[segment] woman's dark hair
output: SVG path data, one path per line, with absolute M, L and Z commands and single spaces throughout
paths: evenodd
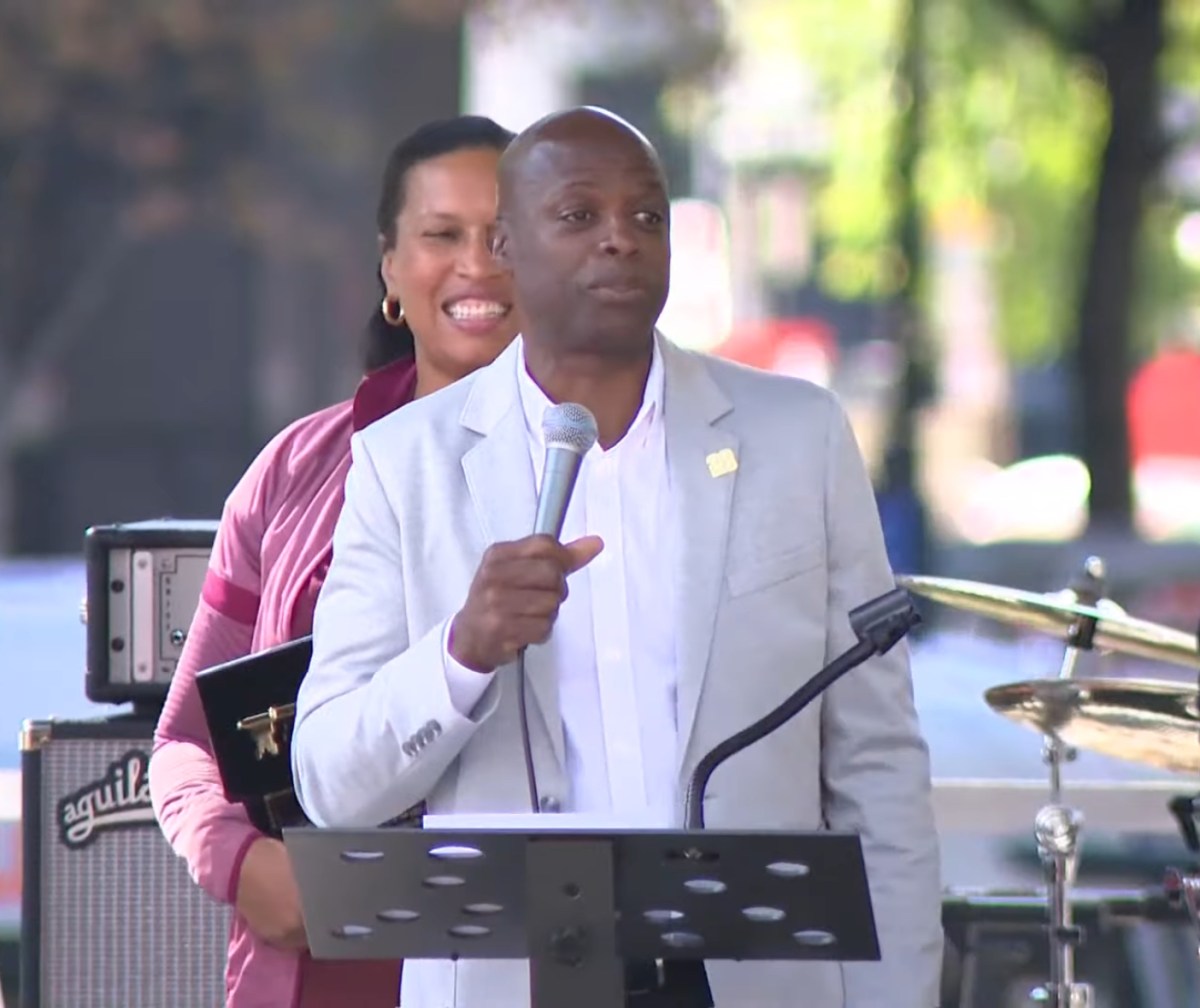
M 515 135 L 485 116 L 461 116 L 430 122 L 417 129 L 393 148 L 385 166 L 376 217 L 377 228 L 385 250 L 393 247 L 396 240 L 396 220 L 404 205 L 406 180 L 410 170 L 421 163 L 458 151 L 485 148 L 504 151 Z M 406 322 L 398 326 L 388 324 L 377 306 L 366 328 L 364 370 L 371 371 L 414 353 L 413 335 Z M 386 288 L 380 278 L 380 303 L 386 294 Z

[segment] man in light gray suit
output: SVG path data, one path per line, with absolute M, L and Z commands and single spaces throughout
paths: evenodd
M 661 166 L 651 146 L 633 128 L 600 109 L 577 109 L 543 119 L 515 141 L 502 162 L 496 254 L 512 269 L 524 333 L 492 366 L 357 433 L 332 562 L 316 609 L 312 665 L 299 694 L 292 752 L 299 800 L 319 826 L 365 826 L 384 822 L 423 800 L 431 813 L 528 811 L 530 803 L 521 743 L 514 661 L 526 646 L 531 741 L 542 810 L 600 812 L 619 822 L 681 827 L 684 783 L 705 751 L 768 712 L 853 641 L 847 612 L 893 587 L 871 488 L 847 418 L 832 395 L 813 385 L 682 350 L 654 331 L 669 283 L 669 205 Z M 902 646 L 852 672 L 791 722 L 716 771 L 705 807 L 710 828 L 855 831 L 862 835 L 882 952 L 882 962 L 861 964 L 710 963 L 706 969 L 717 1008 L 930 1008 L 937 1003 L 942 942 L 938 864 L 927 755 L 915 714 L 906 651 Z M 541 414 L 552 402 L 579 402 L 595 414 L 600 440 L 585 457 L 559 542 L 530 534 L 543 461 Z M 524 963 L 409 961 L 404 968 L 403 1008 L 513 1008 L 529 1004 Z

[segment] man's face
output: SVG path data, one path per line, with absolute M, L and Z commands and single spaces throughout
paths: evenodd
M 513 271 L 517 298 L 531 332 L 565 350 L 612 355 L 643 352 L 667 298 L 669 282 L 669 204 L 660 171 L 642 146 L 623 133 L 605 131 L 597 137 L 544 140 L 531 151 L 512 192 L 497 252 Z

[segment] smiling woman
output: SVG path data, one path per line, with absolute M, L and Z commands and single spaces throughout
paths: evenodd
M 331 559 L 333 528 L 340 514 L 352 434 L 414 399 L 450 384 L 491 361 L 511 342 L 518 328 L 508 274 L 492 260 L 491 241 L 496 215 L 497 164 L 512 135 L 487 118 L 463 117 L 425 125 L 394 148 L 385 170 L 377 218 L 383 297 L 368 326 L 367 372 L 353 398 L 295 422 L 265 448 L 227 499 L 199 604 L 157 729 L 150 769 L 151 800 L 168 841 L 206 892 L 236 909 L 228 952 L 226 1008 L 323 1008 L 352 1003 L 360 1008 L 395 1008 L 399 965 L 380 962 L 314 962 L 307 953 L 298 893 L 284 845 L 252 827 L 242 806 L 226 801 L 195 681 L 197 672 L 311 633 L 314 606 Z
M 496 173 L 501 150 L 495 147 L 474 147 L 451 151 L 412 164 L 410 157 L 394 155 L 388 166 L 378 217 L 382 249 L 381 276 L 385 286 L 384 320 L 396 326 L 403 320 L 418 338 L 416 342 L 417 395 L 441 386 L 493 360 L 515 333 L 511 287 L 507 274 L 494 260 L 491 250 L 496 208 Z M 402 184 L 387 185 L 389 177 L 403 178 Z

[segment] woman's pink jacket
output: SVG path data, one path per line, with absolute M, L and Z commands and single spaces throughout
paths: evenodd
M 276 436 L 256 458 L 226 501 L 198 608 L 156 730 L 149 775 L 153 802 L 161 826 L 174 851 L 186 861 L 192 877 L 214 900 L 234 904 L 241 865 L 250 844 L 260 835 L 239 805 L 225 799 L 196 685 L 196 672 L 310 633 L 314 606 L 330 557 L 333 530 L 343 503 L 344 482 L 350 465 L 349 441 L 352 433 L 413 399 L 416 366 L 405 358 L 369 374 L 361 382 L 354 398 L 300 419 Z M 314 961 L 308 954 L 276 949 L 257 938 L 235 911 L 230 935 L 226 973 L 227 1008 L 395 1008 L 398 997 L 399 963 Z

